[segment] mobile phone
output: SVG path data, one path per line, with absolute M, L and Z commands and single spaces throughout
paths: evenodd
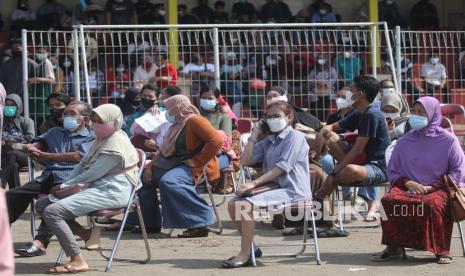
M 389 126 L 393 121 L 391 118 L 386 118 L 386 121 Z
M 257 122 L 257 127 L 262 130 L 263 133 L 265 133 L 269 132 L 269 127 L 265 120 L 263 119 L 262 119 Z

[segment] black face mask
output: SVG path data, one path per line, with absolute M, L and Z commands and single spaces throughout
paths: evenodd
M 57 109 L 52 109 L 54 108 L 50 109 L 49 110 L 49 111 L 52 117 L 56 119 L 58 119 L 62 117 L 64 113 L 65 108 Z
M 142 106 L 147 109 L 153 107 L 155 104 L 155 100 L 146 99 L 142 98 L 141 101 Z
M 134 100 L 136 101 L 132 101 L 132 104 L 135 106 L 139 106 L 141 103 L 141 101 L 139 100 Z

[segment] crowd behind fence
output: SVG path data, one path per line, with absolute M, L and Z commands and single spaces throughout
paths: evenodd
M 394 79 L 398 76 L 402 93 L 406 95 L 410 102 L 422 95 L 430 94 L 437 97 L 443 102 L 465 103 L 465 32 L 451 32 L 391 31 L 387 37 L 384 29 L 377 30 L 378 41 L 373 48 L 373 30 L 370 25 L 363 26 L 347 25 L 337 26 L 297 25 L 281 27 L 234 27 L 213 29 L 203 26 L 193 29 L 130 28 L 124 29 L 93 28 L 73 31 L 26 31 L 26 37 L 29 62 L 35 64 L 35 69 L 28 72 L 28 79 L 44 73 L 36 54 L 45 48 L 54 71 L 56 81 L 49 85 L 29 85 L 30 114 L 35 119 L 43 118 L 48 111 L 43 101 L 49 91 L 58 91 L 74 97 L 85 96 L 88 89 L 93 106 L 109 102 L 119 104 L 128 88 L 135 86 L 140 87 L 145 83 L 152 82 L 163 88 L 174 83 L 196 102 L 201 86 L 219 87 L 239 117 L 258 117 L 262 115 L 266 89 L 276 84 L 285 87 L 295 105 L 305 108 L 324 121 L 335 108 L 334 100 L 336 91 L 350 85 L 354 77 L 361 74 L 375 74 L 380 79 Z M 169 74 L 171 79 L 163 82 L 158 77 Z M 176 60 L 171 54 L 174 46 L 178 53 Z M 443 83 L 435 83 L 434 78 L 446 78 Z M 433 55 L 439 59 L 437 64 L 431 65 Z M 79 36 L 79 43 L 73 41 L 75 35 Z M 392 74 L 394 67 L 400 72 Z

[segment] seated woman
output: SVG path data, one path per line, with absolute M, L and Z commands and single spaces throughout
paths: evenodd
M 231 136 L 232 130 L 232 122 L 231 118 L 224 113 L 221 108 L 218 104 L 218 98 L 221 96 L 218 88 L 212 89 L 207 86 L 203 86 L 200 90 L 200 114 L 208 120 L 215 129 L 224 131 L 228 136 Z M 230 161 L 228 157 L 224 152 L 219 155 L 220 170 L 230 167 Z
M 447 173 L 460 187 L 465 187 L 465 157 L 457 137 L 440 127 L 442 116 L 438 100 L 432 97 L 421 97 L 413 106 L 409 122 L 413 130 L 406 134 L 398 140 L 387 169 L 387 174 L 392 186 L 391 191 L 382 198 L 381 202 L 387 218 L 382 221 L 383 236 L 381 243 L 388 246 L 380 253 L 373 255 L 371 261 L 384 261 L 400 257 L 405 257 L 405 247 L 428 251 L 436 255 L 437 264 L 446 264 L 454 262 L 449 255 L 453 223 L 448 202 L 448 196 L 441 177 Z M 409 212 L 400 212 L 399 206 Z
M 34 123 L 30 118 L 24 117 L 20 114 L 23 112 L 23 104 L 21 98 L 16 94 L 9 94 L 5 100 L 5 106 L 3 110 L 4 116 L 3 124 L 2 143 L 1 166 L 0 176 L 2 188 L 5 188 L 7 183 L 9 184 L 9 189 L 21 186 L 19 172 L 21 168 L 28 165 L 28 155 L 22 151 L 23 145 L 31 142 L 35 135 Z
M 63 127 L 63 123 L 64 117 L 63 118 L 64 111 L 66 107 L 72 100 L 66 95 L 61 93 L 53 93 L 48 96 L 46 100 L 49 110 L 50 114 L 43 123 L 39 126 L 39 134 L 43 134 L 53 127 Z
M 209 231 L 207 226 L 213 223 L 212 209 L 209 205 L 198 193 L 195 184 L 199 184 L 201 173 L 205 171 L 208 181 L 214 181 L 220 177 L 218 161 L 216 155 L 221 148 L 223 141 L 221 137 L 208 121 L 200 115 L 197 109 L 185 95 L 175 95 L 164 101 L 164 105 L 167 110 L 165 114 L 168 122 L 172 123 L 160 148 L 162 158 L 178 158 L 183 160 L 181 164 L 166 172 L 159 181 L 159 187 L 162 206 L 163 228 L 182 228 L 187 230 L 177 236 L 181 238 L 202 237 L 208 236 Z
M 384 95 L 381 101 L 381 110 L 385 116 L 391 141 L 396 140 L 406 132 L 408 131 L 409 127 L 407 128 L 410 111 L 408 108 L 406 109 L 403 108 L 403 99 L 401 94 L 395 93 L 391 93 Z M 402 113 L 401 110 L 405 110 Z
M 72 172 L 68 180 L 52 189 L 53 195 L 57 190 L 68 188 L 80 183 L 87 183 L 91 184 L 90 188 L 60 200 L 52 195 L 40 198 L 37 202 L 37 208 L 51 232 L 55 234 L 66 255 L 71 258 L 70 262 L 63 266 L 58 266 L 50 269 L 50 273 L 71 273 L 87 271 L 89 268 L 81 253 L 73 232 L 80 236 L 84 240 L 98 244 L 99 234 L 98 227 L 85 231 L 74 219 L 78 217 L 86 215 L 96 210 L 126 207 L 132 188 L 137 182 L 137 175 L 138 171 L 137 164 L 139 160 L 136 149 L 132 146 L 127 136 L 121 129 L 123 118 L 122 111 L 114 104 L 104 104 L 94 109 L 91 115 L 92 128 L 97 138 L 78 166 Z
M 265 121 L 253 130 L 242 156 L 242 163 L 247 166 L 252 166 L 266 160 L 262 167 L 264 174 L 253 181 L 242 184 L 236 192 L 237 197 L 229 202 L 228 209 L 230 216 L 241 235 L 241 249 L 238 255 L 222 263 L 222 268 L 237 268 L 251 265 L 251 246 L 254 238 L 255 226 L 253 219 L 253 208 L 275 206 L 282 210 L 282 204 L 288 204 L 292 202 L 311 200 L 309 165 L 309 147 L 303 134 L 293 129 L 291 125 L 294 120 L 292 106 L 286 102 L 280 101 L 269 105 L 266 114 L 266 123 L 271 133 L 264 140 L 257 142 L 258 137 L 264 134 Z M 277 183 L 280 188 L 249 197 L 241 198 L 248 191 L 269 183 Z M 255 254 L 259 257 L 261 252 L 257 249 Z M 235 210 L 246 210 L 239 214 Z
M 140 107 L 140 91 L 141 90 L 136 87 L 131 87 L 125 92 L 124 97 L 120 104 L 118 106 L 120 107 L 123 114 L 125 120 L 128 116 L 132 115 L 137 112 Z

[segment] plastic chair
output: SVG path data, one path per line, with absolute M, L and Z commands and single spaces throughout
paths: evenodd
M 286 243 L 271 243 L 257 244 L 257 247 L 265 248 L 274 247 L 300 247 L 300 250 L 296 252 L 274 253 L 267 253 L 262 255 L 262 257 L 288 257 L 292 258 L 297 257 L 303 255 L 308 245 L 313 245 L 315 252 L 315 258 L 317 265 L 321 265 L 320 251 L 319 246 L 317 233 L 316 229 L 315 216 L 313 211 L 315 207 L 311 199 L 310 201 L 306 202 L 294 202 L 285 208 L 300 209 L 304 209 L 303 222 L 303 227 L 302 242 Z M 311 220 L 312 224 L 313 242 L 308 242 L 308 236 L 307 232 L 308 226 L 308 218 L 307 220 L 308 209 L 310 209 Z M 254 244 L 252 244 L 251 254 L 253 266 L 256 266 L 255 251 Z
M 146 161 L 146 157 L 145 153 L 141 150 L 137 148 L 137 152 L 139 157 L 139 164 L 138 162 L 139 172 L 137 178 L 138 180 L 137 185 L 133 186 L 132 189 L 129 200 L 127 205 L 123 207 L 114 209 L 104 209 L 93 212 L 87 215 L 91 218 L 93 226 L 96 227 L 95 217 L 111 217 L 120 214 L 124 213 L 123 219 L 116 239 L 112 248 L 110 257 L 104 254 L 102 249 L 99 249 L 100 254 L 108 261 L 104 272 L 109 272 L 111 268 L 116 252 L 118 248 L 121 237 L 125 227 L 128 215 L 130 211 L 131 207 L 135 205 L 138 216 L 143 237 L 147 256 L 145 260 L 139 262 L 143 264 L 148 263 L 151 259 L 151 253 L 148 241 L 145 225 L 141 211 L 138 197 L 136 192 L 138 187 L 141 183 L 141 178 L 143 170 L 145 166 Z M 63 256 L 64 251 L 61 249 L 56 262 L 56 265 L 59 265 Z
M 458 104 L 441 104 L 441 114 L 449 119 L 454 119 L 456 116 L 463 120 L 465 117 L 465 108 L 462 106 Z M 465 130 L 455 130 L 453 131 L 456 136 L 465 136 Z

